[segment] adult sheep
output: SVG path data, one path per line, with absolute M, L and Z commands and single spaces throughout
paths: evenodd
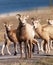
M 46 30 L 45 31 L 41 24 L 40 24 L 39 20 L 34 20 L 32 23 L 33 25 L 35 32 L 37 32 L 37 34 L 39 35 L 41 39 L 44 41 L 44 45 L 47 45 L 47 47 L 46 47 L 46 53 L 49 53 L 50 52 L 50 47 L 49 47 L 50 45 L 49 41 L 50 41 L 51 38 L 50 38 L 50 34 Z M 45 46 L 44 47 L 45 47 Z
M 31 58 L 32 45 L 32 43 L 33 43 L 37 44 L 38 50 L 39 53 L 39 44 L 37 40 L 35 38 L 34 40 L 35 33 L 33 27 L 34 26 L 32 26 L 28 23 L 27 22 L 28 16 L 24 16 L 22 19 L 21 15 L 17 14 L 16 17 L 19 21 L 18 29 L 19 31 L 19 35 L 16 36 L 19 36 L 19 40 L 20 46 L 22 46 L 22 42 L 24 42 L 25 47 L 25 51 L 26 55 L 25 53 L 26 57 L 26 58 L 29 57 Z M 22 47 L 20 47 L 21 55 L 22 58 Z M 29 45 L 28 49 L 27 49 L 27 45 Z M 28 51 L 28 57 L 27 55 L 27 51 Z

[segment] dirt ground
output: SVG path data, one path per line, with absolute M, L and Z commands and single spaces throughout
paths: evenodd
M 12 43 L 9 48 L 11 53 L 11 54 L 10 56 L 7 52 L 7 49 L 5 47 L 4 52 L 5 55 L 3 57 L 1 54 L 1 48 L 3 43 L 1 41 L 0 48 L 0 65 L 53 65 L 53 50 L 51 50 L 50 54 L 46 54 L 41 52 L 41 50 L 39 54 L 37 54 L 37 50 L 35 46 L 35 51 L 36 52 L 32 53 L 32 58 L 29 58 L 25 59 L 25 54 L 24 53 L 22 54 L 23 56 L 22 60 L 20 57 L 20 53 L 19 44 L 17 47 L 18 52 L 16 56 L 14 56 L 14 48 Z M 24 49 L 23 48 L 23 50 L 24 50 Z
M 21 59 L 17 58 L 15 59 L 16 58 L 10 59 L 0 60 L 0 65 L 53 65 L 53 57 L 34 57 L 36 58 L 28 59 Z

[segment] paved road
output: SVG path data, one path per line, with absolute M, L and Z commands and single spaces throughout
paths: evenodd
M 14 48 L 12 43 L 10 46 L 10 52 L 13 54 L 11 55 L 10 56 L 7 52 L 6 47 L 4 50 L 5 55 L 3 57 L 1 54 L 1 50 L 3 43 L 4 42 L 0 42 L 0 60 L 8 59 L 19 58 L 20 58 L 20 54 L 19 45 L 18 46 L 18 52 L 17 56 L 15 56 L 13 55 L 14 51 Z M 32 53 L 32 58 L 39 57 L 53 57 L 53 50 L 51 50 L 50 54 L 45 54 L 41 52 L 38 54 L 37 55 L 37 50 L 35 50 L 35 53 Z M 25 56 L 23 53 L 23 58 Z

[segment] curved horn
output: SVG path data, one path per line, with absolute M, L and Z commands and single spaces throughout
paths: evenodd
M 20 18 L 22 16 L 20 14 L 16 14 L 16 18 Z
M 10 27 L 14 25 L 13 24 L 9 24 Z

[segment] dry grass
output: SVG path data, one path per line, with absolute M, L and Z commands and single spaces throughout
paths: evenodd
M 13 28 L 12 26 L 13 29 L 17 28 L 18 24 L 18 20 L 17 22 L 15 15 L 18 13 L 19 13 L 23 16 L 24 15 L 29 15 L 31 19 L 32 17 L 37 18 L 41 18 L 41 24 L 43 24 L 47 23 L 46 20 L 46 19 L 51 18 L 49 19 L 53 19 L 53 7 L 41 7 L 43 8 L 39 7 L 41 8 L 37 8 L 30 10 L 24 11 L 11 13 L 5 14 L 0 15 L 0 41 L 3 41 L 4 40 L 3 35 L 5 31 L 5 29 L 3 23 L 3 22 L 7 22 L 11 24 L 12 22 L 13 24 Z M 31 23 L 30 19 L 29 22 L 30 23 Z
M 53 65 L 53 58 L 51 58 L 45 57 L 47 58 L 43 57 L 45 58 L 41 57 L 43 58 L 37 57 L 39 58 L 35 57 L 35 59 L 26 59 L 28 60 L 24 59 L 19 59 L 19 60 L 17 59 L 16 58 L 14 62 L 11 58 L 11 61 L 9 63 L 9 60 L 5 60 L 4 62 L 0 62 L 1 65 Z

